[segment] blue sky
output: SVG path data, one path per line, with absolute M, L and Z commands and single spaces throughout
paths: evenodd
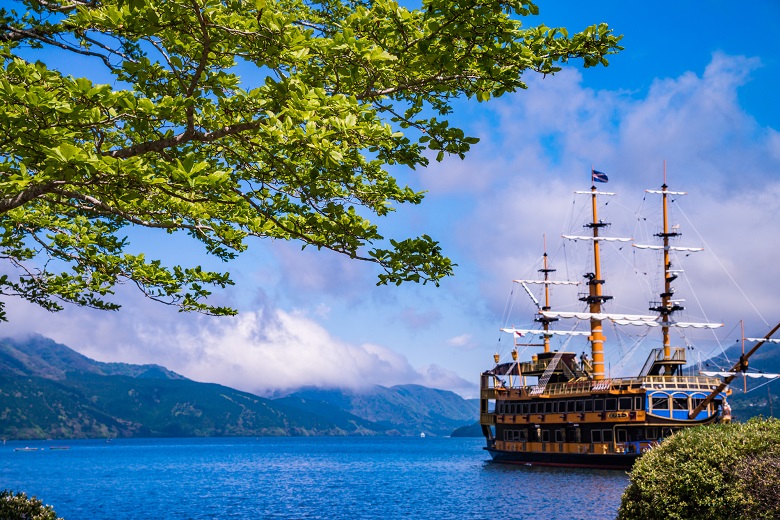
M 456 275 L 437 288 L 430 286 L 375 287 L 377 271 L 371 264 L 350 262 L 334 254 L 305 250 L 295 244 L 256 240 L 239 260 L 227 266 L 238 284 L 215 298 L 241 309 L 236 319 L 183 315 L 142 298 L 130 288 L 121 289 L 122 311 L 108 314 L 72 307 L 53 315 L 22 302 L 11 301 L 3 335 L 39 332 L 99 360 L 160 364 L 196 380 L 216 382 L 271 396 L 302 385 L 345 386 L 417 383 L 475 396 L 479 372 L 489 367 L 495 351 L 507 356 L 511 344 L 498 332 L 501 325 L 530 325 L 533 311 L 529 298 L 515 287 L 515 301 L 510 299 L 514 278 L 535 277 L 544 237 L 558 274 L 577 280 L 585 270 L 586 255 L 571 244 L 562 247 L 561 234 L 579 229 L 572 191 L 589 189 L 591 165 L 611 176 L 604 188 L 618 193 L 605 210 L 615 236 L 652 236 L 658 201 L 642 191 L 661 186 L 665 160 L 671 189 L 688 191 L 672 214 L 684 234 L 682 245 L 705 246 L 706 252 L 681 259 L 687 274 L 677 285 L 693 318 L 725 323 L 717 337 L 690 335 L 699 347 L 693 356 L 714 354 L 738 337 L 737 323 L 744 318 L 749 336 L 762 334 L 780 318 L 780 263 L 776 262 L 780 207 L 780 105 L 776 92 L 780 79 L 780 2 L 722 2 L 539 2 L 541 14 L 526 21 L 577 30 L 593 23 L 606 22 L 624 37 L 625 52 L 612 57 L 609 68 L 582 69 L 576 61 L 554 77 L 526 77 L 530 89 L 485 103 L 459 102 L 453 122 L 482 140 L 464 160 L 449 158 L 422 171 L 393 170 L 401 181 L 429 192 L 421 206 L 401 208 L 381 225 L 395 236 L 432 235 L 458 265 Z M 657 284 L 647 262 L 630 248 L 605 250 L 606 291 L 616 297 L 610 309 L 644 313 Z M 186 237 L 142 233 L 130 235 L 135 247 L 151 249 L 168 262 L 184 262 L 199 257 L 210 269 L 226 267 L 204 257 Z M 634 337 L 608 333 L 608 364 L 618 374 L 620 353 L 631 353 Z M 562 289 L 554 293 L 556 307 L 568 305 L 577 295 Z M 626 369 L 644 361 L 652 341 L 632 354 Z M 581 343 L 566 347 L 579 353 Z

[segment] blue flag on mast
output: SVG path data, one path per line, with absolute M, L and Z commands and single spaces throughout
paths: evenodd
M 594 183 L 597 182 L 605 183 L 608 182 L 608 176 L 604 173 L 599 171 L 593 170 L 592 171 L 592 180 Z

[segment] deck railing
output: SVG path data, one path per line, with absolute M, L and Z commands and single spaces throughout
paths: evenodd
M 676 390 L 681 389 L 710 391 L 716 388 L 721 381 L 716 378 L 701 376 L 645 376 L 641 377 L 608 379 L 597 381 L 589 380 L 558 383 L 549 383 L 542 392 L 534 392 L 535 386 L 483 388 L 483 398 L 494 399 L 499 398 L 504 399 L 519 398 L 531 395 L 560 396 L 582 394 L 597 391 L 621 390 L 660 389 Z

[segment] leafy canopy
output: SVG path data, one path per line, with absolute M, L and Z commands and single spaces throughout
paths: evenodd
M 65 301 L 101 309 L 119 308 L 111 299 L 115 284 L 131 280 L 150 298 L 190 310 L 227 315 L 234 311 L 205 303 L 211 288 L 232 284 L 229 275 L 191 267 L 168 267 L 141 254 L 129 254 L 123 228 L 134 226 L 188 233 L 216 257 L 228 261 L 245 249 L 248 237 L 294 240 L 380 265 L 379 283 L 437 282 L 452 272 L 453 265 L 430 236 L 393 240 L 384 237 L 367 216 L 384 217 L 399 203 L 420 204 L 424 195 L 400 184 L 386 171 L 387 166 L 426 167 L 429 155 L 464 155 L 477 140 L 447 123 L 454 99 L 466 96 L 481 101 L 526 87 L 521 76 L 526 71 L 553 75 L 569 59 L 582 58 L 585 67 L 607 64 L 605 56 L 620 50 L 618 38 L 604 23 L 571 35 L 564 29 L 521 26 L 520 18 L 539 11 L 529 0 L 424 0 L 419 9 L 410 9 L 390 0 L 22 0 L 0 10 L 0 217 L 2 221 L 0 294 L 18 296 L 54 311 Z M 89 62 L 92 74 L 112 74 L 113 84 L 98 84 L 67 70 L 71 58 Z

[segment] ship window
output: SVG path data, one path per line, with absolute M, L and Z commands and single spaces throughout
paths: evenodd
M 655 427 L 650 427 L 646 429 L 647 436 L 646 434 L 646 439 L 656 439 L 657 437 L 657 431 Z
M 641 410 L 643 409 L 642 402 L 643 401 L 641 397 L 635 397 L 634 400 L 635 400 L 634 407 L 635 405 L 635 410 Z
M 603 442 L 612 442 L 613 438 L 613 434 L 612 430 L 603 430 L 602 434 Z
M 594 411 L 599 412 L 603 411 L 604 409 L 604 400 L 602 399 L 595 399 L 594 402 Z
M 632 398 L 630 397 L 621 397 L 618 401 L 618 409 L 621 410 L 631 410 Z
M 584 410 L 585 412 L 589 412 L 593 411 L 593 401 L 591 400 L 588 400 L 584 401 Z
M 556 429 L 555 432 L 555 441 L 558 442 L 564 442 L 565 438 L 565 430 L 560 429 Z
M 574 412 L 575 410 L 575 401 L 571 400 L 570 400 L 568 401 L 567 402 L 567 412 Z
M 616 429 L 617 442 L 623 443 L 627 442 L 627 431 L 623 429 L 618 429 L 617 431 Z
M 595 443 L 599 443 L 602 442 L 602 431 L 600 430 L 595 430 L 591 431 L 591 442 Z
M 615 398 L 608 398 L 605 400 L 606 410 L 607 411 L 615 411 L 617 408 L 617 399 Z
M 673 409 L 678 410 L 687 410 L 688 408 L 688 401 L 687 397 L 675 397 L 672 402 L 673 402 Z
M 552 404 L 552 411 L 553 413 L 557 413 L 559 410 L 559 402 L 557 401 L 553 401 Z
M 545 405 L 545 413 L 552 413 L 552 402 L 546 402 Z
M 581 400 L 577 400 L 575 403 L 575 411 L 578 412 L 582 412 L 583 410 L 583 401 Z
M 536 442 L 540 441 L 540 435 L 541 431 L 540 428 L 533 428 L 530 433 L 530 440 Z
M 653 396 L 651 406 L 653 410 L 669 410 L 669 401 L 668 397 Z
M 542 430 L 542 442 L 549 442 L 550 440 L 550 431 L 548 430 Z
M 530 403 L 530 413 L 532 414 L 536 414 L 537 412 L 537 403 L 533 402 L 535 403 Z
M 529 412 L 529 403 L 522 403 L 521 406 L 521 413 L 525 415 L 527 415 Z

